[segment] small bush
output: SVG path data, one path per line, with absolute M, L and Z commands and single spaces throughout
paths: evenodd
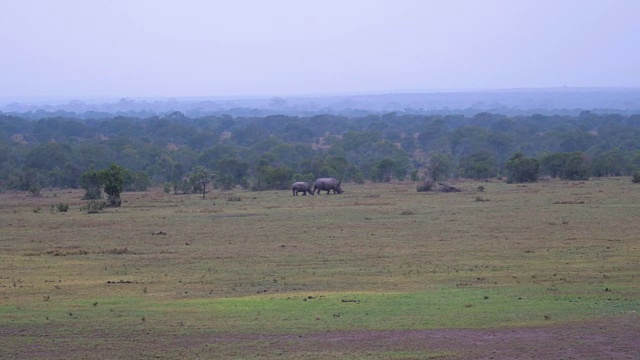
M 56 205 L 56 209 L 60 212 L 67 212 L 69 208 L 69 205 L 64 203 L 60 203 Z
M 99 189 L 95 191 L 89 190 L 87 190 L 81 199 L 84 200 L 94 200 L 101 199 L 102 197 L 102 193 L 100 189 Z
M 34 184 L 30 186 L 28 190 L 31 195 L 34 196 L 41 196 L 41 186 L 37 184 Z
M 227 199 L 227 201 L 240 201 L 242 200 L 240 196 L 239 195 L 231 194 Z
M 87 204 L 82 207 L 82 210 L 85 211 L 90 214 L 97 213 L 103 210 L 107 205 L 108 204 L 104 201 L 96 200 L 90 200 Z
M 484 192 L 485 189 L 484 186 L 480 185 L 481 186 L 478 186 L 476 190 L 479 192 Z
M 433 189 L 434 183 L 432 180 L 428 179 L 421 183 L 423 184 L 417 186 L 417 191 L 420 192 L 432 191 Z
M 105 254 L 111 254 L 118 255 L 130 253 L 127 247 L 123 247 L 121 248 L 117 248 L 109 249 L 104 251 Z
M 41 208 L 39 207 L 37 207 L 32 210 L 34 213 L 39 213 L 41 210 Z
M 56 256 L 65 256 L 82 255 L 86 255 L 90 253 L 86 250 L 79 248 L 55 248 L 45 251 L 46 254 Z
M 635 183 L 640 183 L 640 170 L 636 170 L 632 176 L 632 182 Z

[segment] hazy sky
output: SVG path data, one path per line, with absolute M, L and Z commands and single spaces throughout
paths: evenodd
M 293 0 L 19 0 L 6 0 L 0 8 L 0 97 L 45 96 L 77 98 L 104 97 L 291 95 L 540 87 L 640 87 L 640 0 L 331 0 L 315 1 Z

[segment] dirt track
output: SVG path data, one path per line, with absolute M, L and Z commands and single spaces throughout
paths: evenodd
M 403 354 L 394 358 L 424 358 L 419 354 L 444 354 L 437 359 L 640 359 L 640 317 L 635 315 L 585 323 L 529 328 L 477 330 L 465 329 L 451 329 L 412 331 L 364 331 L 332 332 L 302 335 L 219 334 L 219 333 L 186 335 L 155 335 L 151 332 L 121 334 L 105 333 L 82 334 L 78 333 L 56 338 L 54 328 L 40 328 L 20 329 L 9 327 L 0 327 L 0 339 L 3 345 L 0 355 L 3 359 L 58 358 L 233 358 L 325 358 L 331 354 L 342 353 L 357 358 L 388 358 L 390 354 L 397 352 Z

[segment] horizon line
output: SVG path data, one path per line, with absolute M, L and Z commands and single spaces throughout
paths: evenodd
M 640 91 L 640 87 L 624 86 L 555 86 L 553 87 L 521 87 L 499 88 L 453 88 L 431 89 L 404 89 L 392 90 L 313 93 L 271 94 L 250 94 L 240 95 L 236 94 L 226 95 L 138 95 L 134 96 L 104 95 L 75 96 L 55 95 L 30 95 L 0 96 L 0 103 L 8 104 L 13 103 L 53 101 L 57 103 L 67 103 L 77 101 L 115 101 L 128 100 L 132 101 L 141 100 L 162 100 L 162 101 L 183 99 L 200 100 L 208 99 L 213 100 L 229 100 L 287 98 L 316 98 L 388 95 L 446 94 L 467 93 L 487 93 L 516 92 L 567 91 Z

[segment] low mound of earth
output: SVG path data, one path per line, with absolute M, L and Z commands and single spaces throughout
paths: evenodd
M 72 329 L 57 329 L 53 326 L 28 328 L 0 327 L 0 337 L 3 343 L 2 357 L 17 359 L 38 358 L 173 358 L 177 357 L 198 358 L 303 358 L 307 359 L 324 358 L 328 356 L 352 358 L 451 359 L 638 359 L 640 355 L 640 317 L 634 314 L 627 316 L 584 322 L 536 327 L 492 329 L 454 329 L 387 331 L 342 331 L 294 335 L 239 334 L 193 331 L 188 335 L 155 334 L 152 329 L 146 332 L 129 332 L 125 331 L 85 334 L 73 333 Z

